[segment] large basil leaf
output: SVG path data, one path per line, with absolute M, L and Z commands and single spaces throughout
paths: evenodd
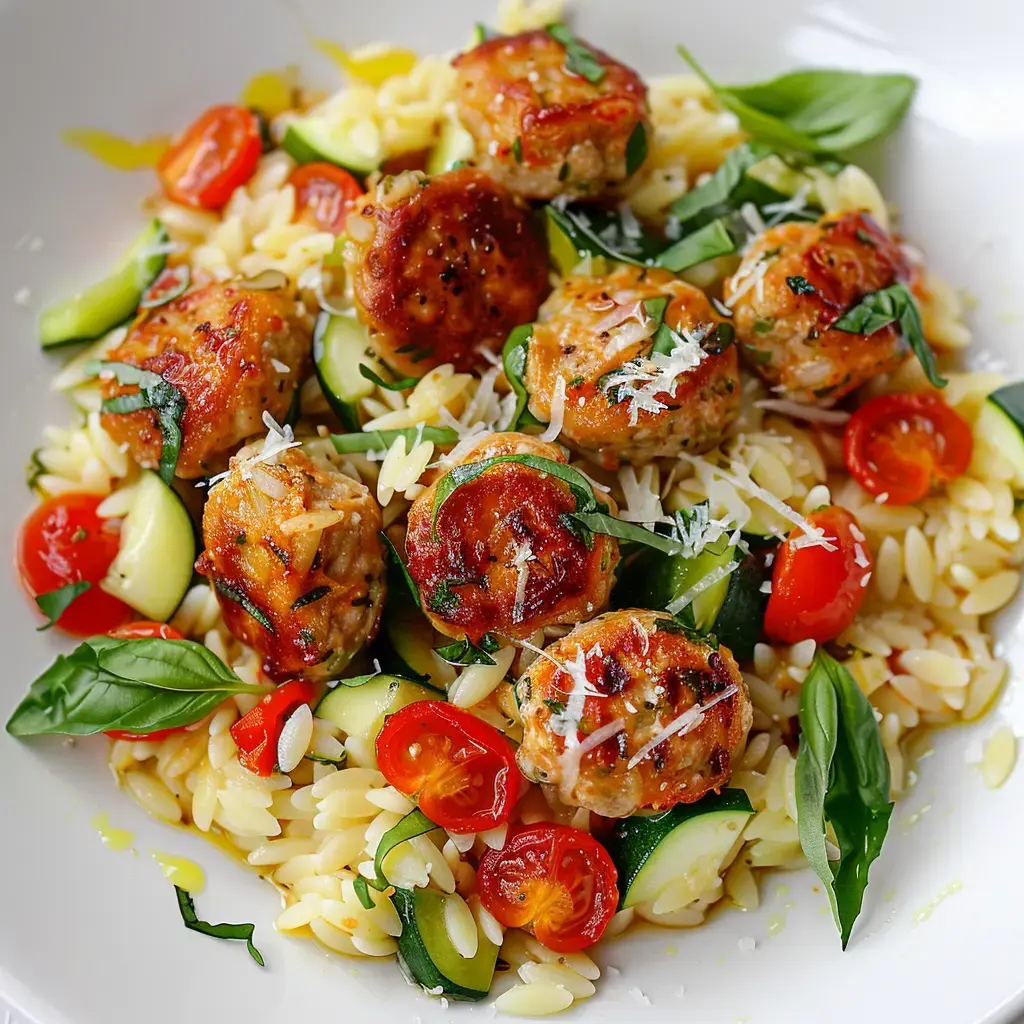
M 88 735 L 111 729 L 142 733 L 183 726 L 199 720 L 234 693 L 262 693 L 264 689 L 244 683 L 208 649 L 192 641 L 153 639 L 114 640 L 97 636 L 84 642 L 69 655 L 61 655 L 34 683 L 7 723 L 7 731 L 16 736 L 51 734 Z
M 891 132 L 904 116 L 913 98 L 917 85 L 916 78 L 903 74 L 873 74 L 829 69 L 796 71 L 762 83 L 740 86 L 723 86 L 712 79 L 684 46 L 679 45 L 678 52 L 715 93 L 722 105 L 735 114 L 744 128 L 756 139 L 786 150 L 816 154 L 845 152 Z
M 932 350 L 926 338 L 915 298 L 905 284 L 896 284 L 887 288 L 871 293 L 832 324 L 832 329 L 869 336 L 895 322 L 899 324 L 901 334 L 921 364 L 929 383 L 938 388 L 946 386 L 947 380 L 939 375 Z
M 873 708 L 847 669 L 820 649 L 802 686 L 799 716 L 801 731 L 795 777 L 799 837 L 804 854 L 826 888 L 844 949 L 861 908 L 870 866 L 878 856 L 887 831 L 893 805 L 890 801 L 890 771 Z M 825 836 L 825 822 L 831 824 L 839 843 L 840 859 L 829 861 Z

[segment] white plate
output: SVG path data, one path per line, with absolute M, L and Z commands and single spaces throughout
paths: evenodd
M 233 1019 L 254 1023 L 309 1020 L 470 1021 L 491 1016 L 489 1007 L 441 1007 L 404 984 L 393 964 L 327 957 L 312 945 L 278 937 L 270 927 L 278 902 L 272 890 L 196 837 L 155 824 L 113 787 L 98 743 L 18 742 L 0 733 L 0 994 L 12 1006 L 8 1021 L 54 1024 L 175 1024 Z M 182 125 L 209 104 L 233 98 L 251 73 L 295 62 L 324 83 L 334 82 L 329 65 L 308 46 L 304 28 L 349 45 L 387 38 L 427 52 L 460 46 L 473 22 L 494 16 L 490 2 L 300 0 L 0 0 L 0 142 L 4 154 L 0 207 L 0 332 L 4 346 L 0 407 L 6 442 L 0 449 L 0 538 L 5 546 L 32 501 L 22 482 L 24 463 L 45 422 L 64 423 L 68 412 L 46 391 L 54 364 L 38 353 L 33 322 L 40 306 L 114 261 L 139 228 L 136 204 L 153 184 L 149 174 L 119 175 L 62 146 L 58 131 L 70 125 L 98 125 L 135 137 Z M 963 757 L 968 741 L 1006 720 L 1024 734 L 1019 678 L 989 720 L 936 738 L 936 754 L 921 764 L 919 781 L 897 808 L 882 857 L 873 870 L 864 916 L 845 955 L 811 874 L 778 875 L 764 884 L 762 913 L 722 911 L 698 931 L 648 931 L 606 947 L 601 960 L 620 969 L 573 1018 L 596 1021 L 845 1022 L 927 1020 L 934 1023 L 1009 1020 L 1024 985 L 1017 928 L 1024 915 L 1024 887 L 1018 881 L 1024 838 L 1024 769 L 997 792 L 988 792 Z M 672 44 L 683 39 L 723 81 L 741 81 L 802 64 L 905 70 L 921 76 L 921 90 L 906 129 L 885 147 L 887 192 L 902 208 L 906 230 L 941 274 L 968 287 L 977 297 L 975 358 L 1000 357 L 1022 372 L 1016 292 L 1024 275 L 1024 206 L 1018 181 L 1024 158 L 1023 6 L 1013 0 L 766 0 L 591 1 L 578 4 L 581 33 L 648 74 L 682 70 Z M 238 945 L 210 941 L 182 929 L 171 890 L 148 855 L 155 847 L 190 855 L 205 864 L 210 880 L 200 908 L 210 919 L 253 921 L 269 968 L 259 971 Z M 32 632 L 36 621 L 8 576 L 0 594 L 4 642 L 0 721 L 59 646 L 57 637 Z M 107 852 L 88 823 L 99 810 L 137 834 L 137 854 Z M 1010 661 L 1024 665 L 1024 644 L 1009 615 L 1003 635 Z M 23 286 L 32 292 L 27 309 L 11 301 Z M 753 953 L 738 951 L 743 936 L 757 939 Z M 934 903 L 929 920 L 915 925 L 915 914 Z M 42 238 L 38 252 L 19 240 Z

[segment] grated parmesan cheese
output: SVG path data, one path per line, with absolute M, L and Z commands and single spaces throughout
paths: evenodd
M 517 545 L 513 558 L 512 564 L 517 570 L 517 579 L 513 610 L 513 622 L 521 622 L 523 618 L 526 590 L 529 574 L 529 562 L 536 560 L 529 537 Z
M 259 452 L 241 461 L 234 467 L 239 469 L 243 480 L 250 480 L 254 469 L 261 464 L 267 464 L 289 449 L 301 446 L 302 442 L 295 440 L 291 425 L 279 425 L 270 413 L 265 410 L 262 415 L 263 424 L 268 428 L 268 433 Z M 212 476 L 208 481 L 210 488 L 228 476 L 231 470 Z
M 829 425 L 843 425 L 850 419 L 850 414 L 841 410 L 823 409 L 789 400 L 777 399 L 762 399 L 754 403 L 755 407 L 768 412 L 773 412 L 812 423 L 821 423 Z
M 702 705 L 698 703 L 681 714 L 640 748 L 627 764 L 627 770 L 631 770 L 648 756 L 658 746 L 666 740 L 677 734 L 684 735 L 696 728 L 703 722 L 705 713 L 720 702 L 738 693 L 738 686 L 731 684 Z
M 559 375 L 556 382 L 552 396 L 550 411 L 549 425 L 540 436 L 540 440 L 546 442 L 553 442 L 559 437 L 564 423 L 566 385 L 563 377 Z
M 583 741 L 570 745 L 566 736 L 566 748 L 560 759 L 561 775 L 559 790 L 563 800 L 567 802 L 577 781 L 582 758 L 590 751 L 612 737 L 625 730 L 625 721 L 621 717 L 612 722 L 607 723 L 585 737 Z

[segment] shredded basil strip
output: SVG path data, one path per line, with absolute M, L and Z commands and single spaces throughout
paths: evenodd
M 342 434 L 330 434 L 330 440 L 339 454 L 347 454 L 371 451 L 386 451 L 400 437 L 404 437 L 409 448 L 419 441 L 428 441 L 440 445 L 452 445 L 458 442 L 459 436 L 453 428 L 428 426 L 423 428 L 415 427 L 378 431 L 365 431 Z
M 691 226 L 696 227 L 701 225 L 691 223 L 699 216 L 710 210 L 716 211 L 715 216 L 724 211 L 723 207 L 728 203 L 730 211 L 738 208 L 737 204 L 730 201 L 745 178 L 749 170 L 772 154 L 770 147 L 756 142 L 744 142 L 728 152 L 723 162 L 708 180 L 688 191 L 672 204 L 671 210 L 685 228 Z
M 498 456 L 457 466 L 438 482 L 435 493 L 432 517 L 432 528 L 436 532 L 438 516 L 444 504 L 457 488 L 474 480 L 483 473 L 494 466 L 509 463 L 517 463 L 561 480 L 568 485 L 576 501 L 577 512 L 607 511 L 607 506 L 596 499 L 589 481 L 578 471 L 568 465 L 538 456 L 526 454 Z
M 367 880 L 361 876 L 357 876 L 353 882 L 353 887 L 357 897 L 364 909 L 370 910 L 374 909 L 375 905 L 374 901 L 369 891 Z
M 195 910 L 194 902 L 189 892 L 179 886 L 175 886 L 179 910 L 186 928 L 208 936 L 220 939 L 245 941 L 248 953 L 259 966 L 265 966 L 265 962 L 261 954 L 251 941 L 256 927 L 252 924 L 212 924 L 199 919 Z
M 620 210 L 607 210 L 569 206 L 562 209 L 550 204 L 545 207 L 546 216 L 576 249 L 578 254 L 603 256 L 616 261 L 640 266 L 651 265 L 666 246 L 662 239 L 644 230 Z
M 327 585 L 314 588 L 299 596 L 291 605 L 291 610 L 295 611 L 320 600 L 327 596 L 332 589 Z
M 505 430 L 517 430 L 520 426 L 535 425 L 544 425 L 529 410 L 528 405 L 530 396 L 523 379 L 526 371 L 529 344 L 533 333 L 533 324 L 519 325 L 511 331 L 502 350 L 502 358 L 505 375 L 516 396 L 516 405 L 510 422 Z
M 34 600 L 39 609 L 47 618 L 48 622 L 36 628 L 38 632 L 47 630 L 57 623 L 61 616 L 76 599 L 91 588 L 91 583 L 87 581 L 79 581 L 66 584 L 54 590 L 38 595 Z
M 737 242 L 727 227 L 725 218 L 719 218 L 681 239 L 660 253 L 654 261 L 656 265 L 677 273 L 703 262 L 720 256 L 732 254 L 737 248 Z
M 762 83 L 740 86 L 723 86 L 712 79 L 683 45 L 677 51 L 714 92 L 721 103 L 736 115 L 745 129 L 755 138 L 790 151 L 814 154 L 844 152 L 887 134 L 895 128 L 908 109 L 917 87 L 917 80 L 905 74 L 871 74 L 830 69 L 796 71 Z
M 571 72 L 585 78 L 593 84 L 601 83 L 606 74 L 606 70 L 595 53 L 585 44 L 575 37 L 563 23 L 556 23 L 546 26 L 547 34 L 564 46 L 566 51 L 566 68 Z
M 658 326 L 652 337 L 651 354 L 658 353 L 668 355 L 675 350 L 679 335 L 664 322 L 665 314 L 670 300 L 669 296 L 659 296 L 643 301 L 643 308 L 646 314 L 657 322 Z
M 938 374 L 934 354 L 926 338 L 915 298 L 905 284 L 899 283 L 868 295 L 832 324 L 832 328 L 841 331 L 869 336 L 893 323 L 898 323 L 902 335 L 921 364 L 929 383 L 936 388 L 945 387 L 948 381 Z
M 645 161 L 648 153 L 648 145 L 646 127 L 642 121 L 638 121 L 627 142 L 625 153 L 627 176 L 635 173 Z
M 142 733 L 188 725 L 201 719 L 233 693 L 263 694 L 264 689 L 244 683 L 209 649 L 193 641 L 152 638 L 124 640 L 100 636 L 87 639 L 68 655 L 61 655 L 35 680 L 5 726 L 11 736 L 54 735 L 90 735 L 111 729 Z
M 817 293 L 817 289 L 804 277 L 799 275 L 786 276 L 786 282 L 791 292 L 795 295 L 812 295 Z
M 593 533 L 603 534 L 658 550 L 668 555 L 685 555 L 689 553 L 687 546 L 683 542 L 654 532 L 634 523 L 627 522 L 609 514 L 593 512 L 567 513 L 567 517 Z
M 400 572 L 408 593 L 417 609 L 422 610 L 418 589 L 406 565 L 397 549 L 385 532 L 380 531 L 379 535 L 385 546 L 390 558 L 389 565 L 393 564 Z
M 360 363 L 358 368 L 360 375 L 377 386 L 390 391 L 405 391 L 414 387 L 423 379 L 419 377 L 407 377 L 388 382 L 383 379 L 364 363 Z
M 405 841 L 430 832 L 439 827 L 418 809 L 414 809 L 382 836 L 374 858 L 374 868 L 376 879 L 369 883 L 381 891 L 390 885 L 383 871 L 383 862 L 390 851 Z
M 141 390 L 136 394 L 118 396 L 102 401 L 101 410 L 109 414 L 128 413 L 151 408 L 156 412 L 162 441 L 158 473 L 168 486 L 172 483 L 180 451 L 182 435 L 180 423 L 186 408 L 185 399 L 176 388 L 159 375 L 126 363 L 92 360 L 85 364 L 82 372 L 87 376 L 97 376 L 109 370 L 121 385 L 137 385 Z
M 500 641 L 489 633 L 484 633 L 478 646 L 467 638 L 459 640 L 435 649 L 435 653 L 451 665 L 471 665 L 475 664 L 490 665 L 496 664 L 494 660 L 490 655 L 500 649 L 501 645 Z
M 244 610 L 264 628 L 274 636 L 276 632 L 270 617 L 241 590 L 219 579 L 215 579 L 214 584 L 217 590 L 229 599 L 240 605 Z
M 801 730 L 795 776 L 799 837 L 804 854 L 826 888 L 844 950 L 861 909 L 871 863 L 878 857 L 886 834 L 893 806 L 890 800 L 890 769 L 872 706 L 846 668 L 819 648 L 801 691 L 799 717 Z M 838 840 L 840 859 L 830 860 L 826 849 L 825 822 L 830 823 Z

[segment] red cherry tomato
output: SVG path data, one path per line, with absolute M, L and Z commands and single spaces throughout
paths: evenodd
M 128 605 L 101 590 L 97 584 L 105 577 L 119 547 L 119 525 L 115 521 L 100 519 L 96 511 L 103 498 L 99 495 L 70 491 L 51 498 L 39 505 L 22 524 L 17 543 L 16 560 L 23 588 L 33 598 L 75 582 L 88 581 L 92 586 L 72 602 L 56 622 L 61 629 L 78 636 L 96 635 L 128 622 L 134 614 Z
M 141 620 L 108 631 L 108 636 L 118 639 L 143 639 L 154 638 L 170 640 L 184 639 L 181 633 L 166 623 Z M 182 726 L 142 734 L 119 730 L 107 730 L 104 734 L 113 739 L 134 741 L 139 740 L 155 742 L 175 733 L 184 731 L 186 727 Z
M 254 774 L 266 777 L 273 773 L 277 760 L 277 747 L 285 721 L 299 705 L 313 701 L 317 689 L 312 682 L 301 679 L 294 679 L 283 684 L 263 698 L 257 706 L 232 725 L 230 732 L 239 751 L 239 760 L 246 769 Z
M 405 794 L 417 796 L 420 809 L 431 820 L 455 833 L 471 833 L 488 830 L 508 821 L 519 794 L 520 776 L 511 745 L 495 727 L 444 701 L 416 701 L 388 717 L 376 741 L 378 765 L 388 782 Z
M 210 108 L 195 121 L 160 159 L 156 168 L 165 192 L 170 199 L 181 204 L 209 209 L 218 209 L 226 203 L 235 189 L 246 182 L 252 175 L 262 150 L 262 144 L 258 120 L 250 110 L 234 105 L 223 105 Z
M 821 643 L 834 639 L 851 624 L 864 598 L 873 563 L 864 536 L 854 516 L 844 508 L 833 505 L 807 516 L 811 525 L 822 528 L 834 551 L 819 545 L 799 546 L 797 542 L 804 532 L 796 529 L 782 545 L 774 561 L 772 588 L 764 619 L 764 633 L 772 640 L 789 644 L 811 639 Z
M 486 909 L 505 927 L 528 928 L 544 946 L 558 953 L 574 952 L 596 943 L 602 936 L 618 905 L 617 872 L 609 854 L 599 842 L 587 833 L 567 826 L 540 824 L 525 828 L 510 836 L 502 850 L 489 849 L 480 862 L 478 877 L 481 901 Z
M 971 460 L 973 443 L 971 426 L 940 398 L 930 394 L 894 394 L 874 398 L 859 408 L 848 422 L 844 436 L 844 461 L 851 475 L 872 495 L 886 494 L 886 504 L 908 504 L 923 498 L 935 482 L 948 482 L 963 474 Z
M 343 233 L 347 212 L 364 191 L 357 179 L 346 170 L 326 162 L 314 162 L 298 167 L 288 179 L 296 191 L 296 219 L 307 216 L 322 230 L 337 234 Z

